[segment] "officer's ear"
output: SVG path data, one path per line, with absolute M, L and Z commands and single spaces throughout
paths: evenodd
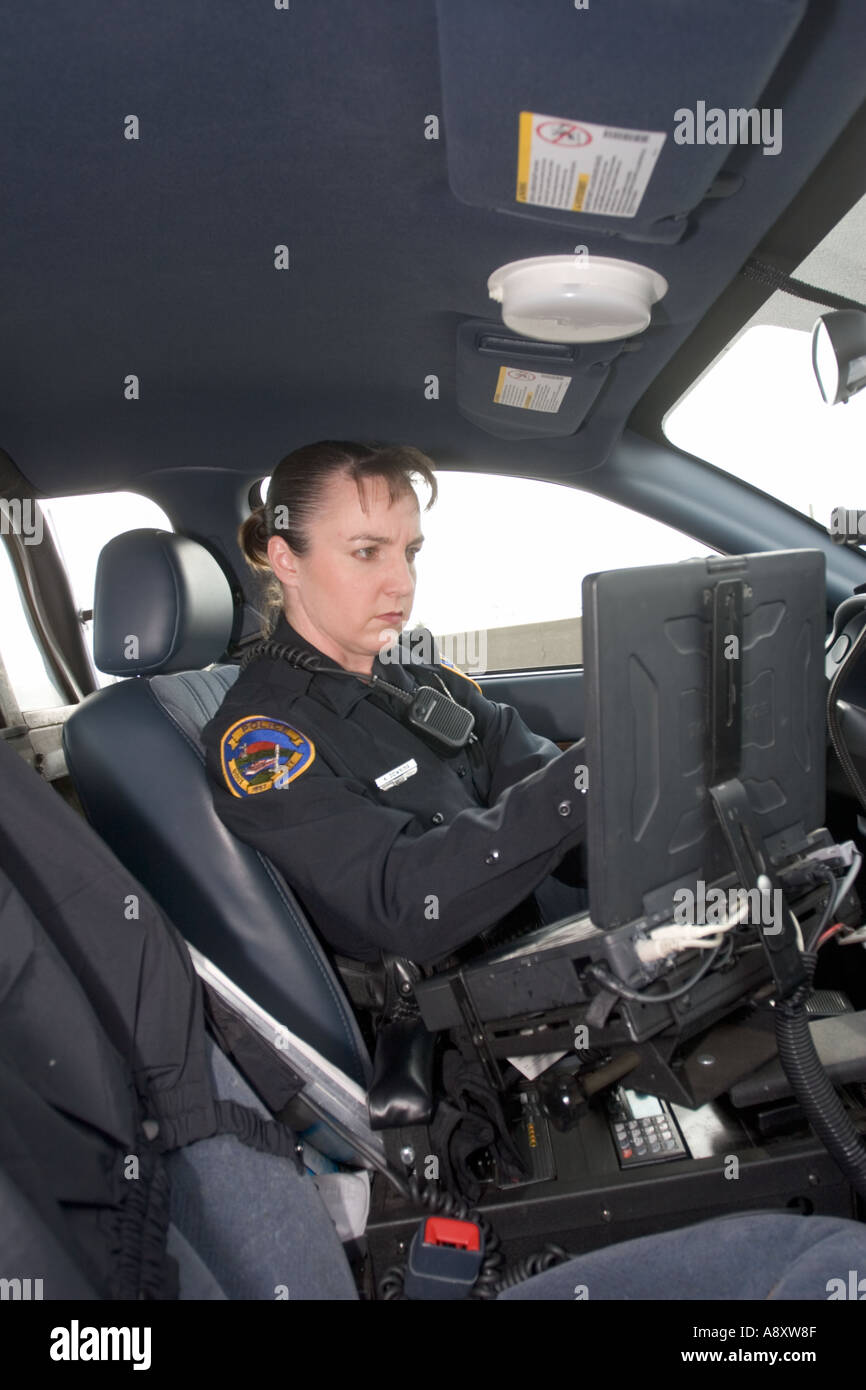
M 275 575 L 280 582 L 291 587 L 296 587 L 298 582 L 297 558 L 283 537 L 273 536 L 268 540 L 267 553 L 269 562 Z

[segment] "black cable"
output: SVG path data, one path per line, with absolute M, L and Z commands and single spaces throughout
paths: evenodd
M 500 1280 L 496 1290 L 496 1294 L 523 1282 L 537 1274 L 576 1257 L 555 1244 L 548 1244 L 543 1253 L 526 1256 L 514 1266 L 507 1270 Z
M 817 949 L 818 940 L 828 924 L 836 900 L 837 886 L 836 877 L 827 865 L 816 865 L 815 867 L 821 869 L 830 885 L 830 892 L 824 907 L 821 919 L 814 931 L 806 948 L 807 952 L 811 954 Z
M 604 962 L 594 962 L 587 967 L 585 972 L 598 982 L 607 991 L 634 1002 L 649 1003 L 673 1001 L 688 993 L 711 968 L 715 963 L 724 943 L 720 942 L 715 948 L 710 951 L 708 957 L 687 983 L 665 994 L 655 995 L 629 988 L 612 975 Z
M 493 1300 L 501 1292 L 522 1282 L 538 1273 L 574 1257 L 560 1246 L 548 1244 L 542 1252 L 526 1256 L 507 1269 L 503 1269 L 504 1259 L 499 1238 L 487 1220 L 465 1199 L 434 1182 L 428 1183 L 421 1189 L 414 1174 L 410 1181 L 413 1199 L 432 1213 L 445 1215 L 477 1224 L 484 1238 L 484 1255 L 478 1276 L 468 1298 L 478 1300 Z M 406 1262 L 388 1268 L 379 1281 L 379 1297 L 385 1301 L 406 1300 L 405 1289 Z
M 776 1006 L 776 1035 L 779 1059 L 794 1093 L 810 1124 L 856 1192 L 866 1199 L 866 1142 L 855 1126 L 823 1065 L 817 1052 L 804 1005 L 811 990 L 817 959 L 813 952 L 802 955 L 807 978 L 790 999 L 779 1001 Z
M 268 640 L 256 643 L 245 652 L 240 664 L 242 670 L 253 661 L 263 656 L 287 661 L 290 665 L 311 673 L 355 679 L 370 689 L 383 690 L 396 697 L 405 705 L 411 705 L 414 698 L 412 694 L 392 685 L 381 677 L 347 670 L 337 666 L 325 666 L 317 655 L 309 651 Z
M 414 1174 L 409 1180 L 411 1196 L 415 1203 L 424 1207 L 431 1213 L 440 1214 L 477 1224 L 484 1237 L 485 1251 L 475 1288 L 481 1287 L 487 1288 L 498 1281 L 503 1260 L 499 1238 L 489 1224 L 467 1200 L 432 1182 L 421 1188 Z M 406 1272 L 406 1262 L 386 1269 L 379 1283 L 379 1295 L 381 1299 L 389 1301 L 406 1299 L 404 1288 Z

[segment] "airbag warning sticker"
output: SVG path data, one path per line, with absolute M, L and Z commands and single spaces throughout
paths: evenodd
M 520 113 L 518 165 L 516 198 L 518 202 L 579 213 L 623 217 L 635 217 L 667 134 L 663 132 L 638 131 L 552 117 L 524 111 Z
M 499 370 L 493 403 L 550 413 L 557 413 L 571 380 L 569 376 L 549 374 L 502 366 Z

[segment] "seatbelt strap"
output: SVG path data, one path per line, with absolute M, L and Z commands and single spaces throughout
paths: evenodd
M 754 257 L 749 257 L 738 272 L 745 277 L 770 286 L 774 290 L 783 292 L 803 300 L 834 309 L 845 309 L 866 310 L 866 305 L 842 295 L 821 289 L 789 275 L 775 267 Z

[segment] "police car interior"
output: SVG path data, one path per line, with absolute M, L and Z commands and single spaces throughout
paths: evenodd
M 722 1217 L 773 1212 L 863 1222 L 866 1205 L 866 912 L 859 873 L 866 830 L 866 501 L 853 486 L 866 432 L 866 120 L 866 12 L 859 0 L 583 0 L 331 0 L 251 4 L 32 0 L 3 14 L 4 205 L 0 423 L 0 883 L 3 1290 L 38 1278 L 46 1298 L 166 1297 L 170 1153 L 238 1129 L 222 1095 L 202 1130 L 175 1120 L 191 1051 L 228 1056 L 264 1148 L 298 1162 L 328 1209 L 347 1283 L 307 1283 L 300 1263 L 282 1296 L 216 1273 L 225 1297 L 411 1299 L 514 1296 L 571 1258 Z M 441 501 L 426 513 L 416 633 L 540 735 L 574 754 L 568 810 L 585 817 L 586 910 L 478 939 L 445 963 L 337 955 L 288 877 L 216 816 L 201 737 L 263 632 L 261 586 L 242 559 L 237 533 L 283 455 L 316 439 L 415 445 L 436 463 Z M 124 1284 L 83 1210 L 127 1211 L 130 1154 L 165 1205 L 159 1256 Z M 451 752 L 471 740 L 472 716 L 432 682 L 402 715 Z M 89 1135 L 108 1175 L 96 1195 L 78 1149 Z M 138 1096 L 113 1124 L 93 1096 Z M 245 776 L 267 772 L 269 748 L 251 743 Z M 436 908 L 422 898 L 418 916 L 435 942 Z

